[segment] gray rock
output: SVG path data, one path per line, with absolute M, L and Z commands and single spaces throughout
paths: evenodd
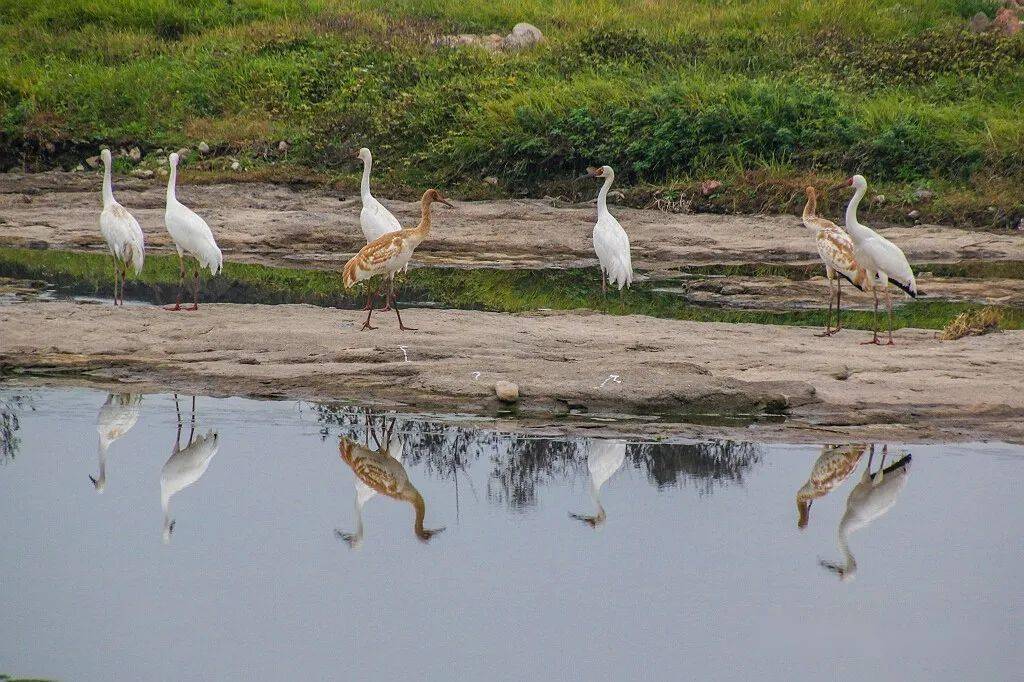
M 88 158 L 84 161 L 89 167 L 94 169 L 99 167 L 102 163 L 100 156 L 93 156 Z
M 935 194 L 932 190 L 921 188 L 914 191 L 914 197 L 919 201 L 929 201 L 934 198 Z
M 502 41 L 502 48 L 508 50 L 515 50 L 531 48 L 545 41 L 544 37 L 541 31 L 535 25 L 523 22 L 516 25 L 511 32 Z
M 131 148 L 128 152 L 128 157 L 134 162 L 139 162 L 142 156 L 140 148 L 136 146 Z
M 238 171 L 241 169 L 241 165 L 238 161 L 234 161 L 233 163 L 232 161 L 230 168 L 234 171 Z
M 131 176 L 144 179 L 148 179 L 154 177 L 154 171 L 152 170 L 140 168 L 135 168 L 130 173 Z
M 280 153 L 285 153 L 289 150 L 290 146 L 288 142 L 284 140 L 279 141 L 277 148 Z
M 494 388 L 497 398 L 501 401 L 507 403 L 516 403 L 519 399 L 519 388 L 517 384 L 504 380 L 500 380 L 495 383 Z
M 489 176 L 485 178 L 484 178 L 483 182 L 487 184 L 496 186 L 498 183 L 498 178 L 493 176 Z
M 197 147 L 199 152 L 204 155 L 210 153 L 210 147 L 207 142 L 201 141 Z
M 178 150 L 177 152 L 180 158 L 183 159 L 187 158 L 191 152 L 190 148 L 184 147 Z
M 921 212 L 920 211 L 915 209 L 916 210 L 911 210 L 907 215 L 907 217 L 913 219 L 917 219 L 921 216 Z

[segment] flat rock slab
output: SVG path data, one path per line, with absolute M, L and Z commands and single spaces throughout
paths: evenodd
M 121 381 L 151 381 L 203 393 L 326 400 L 337 399 L 394 404 L 410 410 L 491 413 L 500 408 L 493 390 L 496 381 L 512 381 L 520 387 L 519 413 L 524 417 L 611 413 L 663 417 L 641 428 L 647 435 L 678 433 L 673 416 L 788 414 L 785 424 L 762 424 L 760 437 L 801 440 L 868 438 L 919 440 L 996 438 L 1024 441 L 1024 356 L 1020 353 L 1024 332 L 1006 332 L 948 342 L 939 341 L 931 331 L 899 329 L 896 347 L 861 346 L 866 332 L 843 332 L 835 338 L 817 338 L 814 329 L 744 324 L 701 323 L 583 312 L 511 315 L 471 311 L 409 309 L 403 319 L 420 331 L 400 332 L 392 314 L 374 316 L 379 330 L 359 331 L 362 313 L 300 305 L 205 305 L 197 312 L 168 312 L 155 307 L 43 302 L 0 307 L 0 366 L 4 373 L 87 373 Z
M 179 185 L 178 197 L 208 220 L 228 260 L 276 265 L 339 267 L 365 242 L 358 224 L 360 205 L 359 195 L 262 183 Z M 500 201 L 457 202 L 457 210 L 436 209 L 432 236 L 417 250 L 416 259 L 422 263 L 471 266 L 542 267 L 596 264 L 591 241 L 596 209 L 591 204 L 557 208 L 542 200 L 508 200 Z M 612 207 L 630 236 L 635 266 L 644 271 L 672 269 L 687 264 L 818 261 L 814 243 L 796 216 L 757 216 L 688 215 Z M 82 249 L 105 249 L 98 230 L 101 173 L 45 173 L 34 174 L 0 173 L 0 245 Z M 958 261 L 968 259 L 1018 260 L 1024 258 L 1024 234 L 981 232 L 931 225 L 886 228 L 883 232 L 905 250 L 912 262 Z M 168 251 L 169 241 L 163 222 L 165 188 L 162 181 L 118 177 L 115 183 L 116 197 L 140 220 L 149 247 Z M 419 202 L 393 201 L 380 197 L 405 226 L 414 226 L 419 220 Z M 187 168 L 181 180 L 187 184 Z

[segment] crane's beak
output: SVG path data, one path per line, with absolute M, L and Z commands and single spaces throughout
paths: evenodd
M 455 206 L 445 199 L 440 199 L 439 202 L 446 206 L 449 209 L 453 209 L 456 207 Z

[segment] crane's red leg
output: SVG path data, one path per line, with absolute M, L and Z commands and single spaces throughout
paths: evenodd
M 827 277 L 829 284 L 828 313 L 827 311 L 826 326 L 824 332 L 818 334 L 815 336 L 826 337 L 833 335 L 838 329 L 833 330 L 831 326 L 833 303 L 833 281 L 832 277 Z
M 193 287 L 194 301 L 193 306 L 185 309 L 189 311 L 198 311 L 198 305 L 199 282 L 200 276 L 200 265 L 197 260 L 194 274 Z
M 895 345 L 893 339 L 893 314 L 891 298 L 891 292 L 887 286 L 886 293 L 889 325 L 888 336 L 888 341 L 886 345 Z
M 873 286 L 874 302 L 873 327 L 873 337 L 871 341 L 863 342 L 860 345 L 880 344 L 878 337 L 878 322 L 877 318 L 878 306 L 878 301 L 877 288 Z
M 416 328 L 406 327 L 403 323 L 400 314 L 399 309 L 397 305 L 397 300 L 393 304 L 393 308 L 398 318 L 400 330 L 415 331 L 418 329 Z
M 838 286 L 837 290 L 836 313 L 836 324 L 833 333 L 836 333 L 842 329 L 840 316 L 841 308 L 841 299 L 842 279 L 841 277 L 836 279 Z
M 367 317 L 359 331 L 366 329 L 378 329 L 375 327 L 370 324 L 370 320 L 373 310 L 373 301 L 377 293 L 377 290 L 371 290 L 367 300 L 368 312 Z
M 391 304 L 394 299 L 394 275 L 392 274 L 387 280 L 387 293 L 384 297 L 384 306 L 381 310 L 381 312 L 386 312 L 391 309 Z M 399 308 L 395 308 L 396 311 Z
M 168 310 L 177 311 L 181 310 L 181 298 L 185 280 L 185 267 L 182 255 L 179 251 L 178 255 L 179 259 L 179 271 L 180 277 L 175 306 L 169 306 L 164 309 Z

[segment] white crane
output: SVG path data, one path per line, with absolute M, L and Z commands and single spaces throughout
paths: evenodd
M 128 268 L 132 268 L 136 276 L 141 273 L 144 259 L 144 236 L 138 221 L 121 205 L 114 199 L 112 188 L 112 158 L 109 149 L 102 149 L 101 156 L 104 166 L 102 193 L 103 208 L 100 217 L 100 230 L 113 257 L 115 282 L 114 293 L 114 305 L 123 305 L 124 285 Z
M 106 457 L 109 446 L 116 440 L 125 435 L 137 422 L 139 415 L 142 396 L 138 394 L 116 394 L 110 393 L 99 411 L 97 418 L 99 472 L 97 477 L 89 476 L 91 482 L 98 493 L 103 493 L 106 482 Z
M 192 397 L 192 425 L 187 445 L 181 449 L 180 440 L 182 425 L 179 411 L 176 442 L 170 457 L 162 467 L 160 480 L 161 494 L 161 504 L 164 516 L 162 539 L 165 544 L 169 543 L 175 524 L 169 513 L 169 503 L 172 496 L 199 480 L 207 469 L 219 446 L 219 435 L 211 429 L 204 434 L 195 437 L 195 397 Z M 178 409 L 178 400 L 175 394 L 175 405 Z
M 596 514 L 592 516 L 577 514 L 570 514 L 570 516 L 587 524 L 594 528 L 599 527 L 606 519 L 606 514 L 599 497 L 600 489 L 621 467 L 624 461 L 626 453 L 626 443 L 612 440 L 592 440 L 590 446 L 587 462 L 590 479 L 590 492 L 596 508 Z
M 877 315 L 879 286 L 885 291 L 888 311 L 889 324 L 887 345 L 894 345 L 892 334 L 893 326 L 891 293 L 887 286 L 890 281 L 915 299 L 918 295 L 915 277 L 910 265 L 904 253 L 894 244 L 870 228 L 861 224 L 857 217 L 857 208 L 867 190 L 867 181 L 862 175 L 855 175 L 846 181 L 845 186 L 854 186 L 855 193 L 847 207 L 845 229 L 854 243 L 854 256 L 857 262 L 866 271 L 866 284 L 871 287 L 874 297 L 874 322 L 873 339 L 866 344 L 879 344 Z
M 587 176 L 604 178 L 604 182 L 599 192 L 597 202 L 598 217 L 593 232 L 593 244 L 600 264 L 602 292 L 606 293 L 608 284 L 616 286 L 621 293 L 624 286 L 631 286 L 633 278 L 629 238 L 620 224 L 610 213 L 607 206 L 607 195 L 614 180 L 614 170 L 606 165 L 598 168 L 587 168 Z
M 847 500 L 846 510 L 837 529 L 836 543 L 844 558 L 844 564 L 823 561 L 819 562 L 823 567 L 835 573 L 843 580 L 851 579 L 856 573 L 857 565 L 854 557 L 848 546 L 848 535 L 865 527 L 888 512 L 896 502 L 907 481 L 912 456 L 907 454 L 888 467 L 885 466 L 885 459 L 888 453 L 884 445 L 880 467 L 874 474 L 870 473 L 875 446 L 872 446 L 867 466 L 859 483 L 853 488 Z
M 169 158 L 170 170 L 166 198 L 165 225 L 175 245 L 179 259 L 180 277 L 178 293 L 176 303 L 168 310 L 181 310 L 181 296 L 185 280 L 185 270 L 184 255 L 192 255 L 196 261 L 194 276 L 194 305 L 186 310 L 198 310 L 198 295 L 200 270 L 207 267 L 213 275 L 217 275 L 223 267 L 223 256 L 207 223 L 197 214 L 177 200 L 175 190 L 179 154 L 173 152 Z
M 368 148 L 363 147 L 358 151 L 357 156 L 363 163 L 363 170 L 360 189 L 362 208 L 360 214 L 360 225 L 367 243 L 372 242 L 382 236 L 391 232 L 400 231 L 402 227 L 398 219 L 370 193 L 370 176 L 372 164 L 372 155 Z M 389 277 L 389 293 L 383 311 L 389 311 L 394 293 L 394 272 Z M 407 263 L 404 270 L 408 269 Z
M 854 254 L 854 244 L 849 235 L 835 223 L 817 215 L 817 193 L 813 185 L 805 188 L 807 199 L 802 218 L 803 225 L 814 234 L 817 250 L 826 270 L 829 287 L 828 314 L 825 331 L 818 336 L 830 336 L 841 330 L 841 300 L 842 280 L 846 279 L 859 289 L 864 290 L 866 273 L 857 263 Z M 836 301 L 836 328 L 831 328 L 833 297 Z M 833 296 L 833 288 L 838 289 Z

